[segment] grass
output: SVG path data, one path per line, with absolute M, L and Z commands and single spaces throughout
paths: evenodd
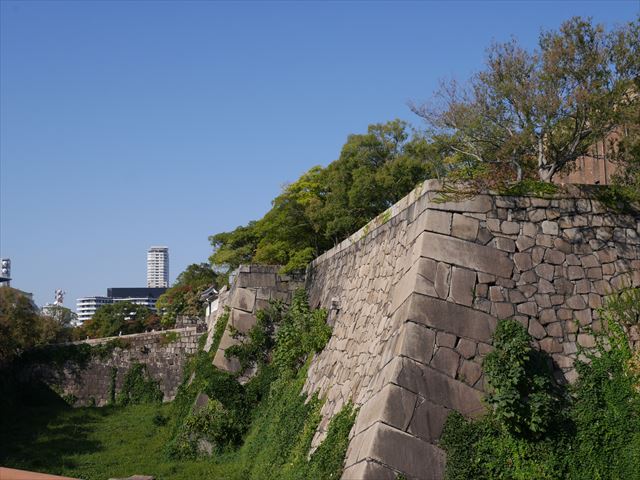
M 208 457 L 189 459 L 175 459 L 167 455 L 167 445 L 172 438 L 176 413 L 175 405 L 147 403 L 138 405 L 72 408 L 50 391 L 43 400 L 38 394 L 39 402 L 46 401 L 46 406 L 21 404 L 3 412 L 0 422 L 0 464 L 9 467 L 92 480 L 103 480 L 113 477 L 126 477 L 136 474 L 152 475 L 158 480 L 214 479 L 219 480 L 322 480 L 340 477 L 343 461 L 348 443 L 348 435 L 355 418 L 353 407 L 348 405 L 330 422 L 328 438 L 308 460 L 307 453 L 313 435 L 320 419 L 319 412 L 322 402 L 315 397 L 306 403 L 306 396 L 300 395 L 306 373 L 304 367 L 293 378 L 277 380 L 268 396 L 260 402 L 252 413 L 253 420 L 241 447 Z
M 19 421 L 4 424 L 0 430 L 0 464 L 10 467 L 93 480 L 104 480 L 111 477 L 125 477 L 137 474 L 153 475 L 158 480 L 225 479 L 238 478 L 231 458 L 204 459 L 178 462 L 164 457 L 164 447 L 170 435 L 170 428 L 166 425 L 158 425 L 153 419 L 169 414 L 171 405 L 144 404 L 124 407 L 82 408 L 74 409 L 60 405 L 41 407 L 29 407 L 22 409 Z
M 315 396 L 309 399 L 301 394 L 312 353 L 322 349 L 331 333 L 324 323 L 325 311 L 310 311 L 304 293 L 297 293 L 288 312 L 275 307 L 279 327 L 270 361 L 260 361 L 257 375 L 243 386 L 230 374 L 216 369 L 211 363 L 228 317 L 228 312 L 218 321 L 212 351 L 204 352 L 202 340 L 198 353 L 189 360 L 176 399 L 170 404 L 160 404 L 141 367 L 131 370 L 130 388 L 123 388 L 132 402 L 100 408 L 93 407 L 72 409 L 43 384 L 24 384 L 0 375 L 0 465 L 91 480 L 130 476 L 136 474 L 152 475 L 158 480 L 206 479 L 227 480 L 326 480 L 340 477 L 348 443 L 348 435 L 355 419 L 355 410 L 351 404 L 346 405 L 331 421 L 326 439 L 309 458 L 309 447 L 321 417 L 319 413 L 324 400 Z M 208 394 L 212 415 L 192 411 L 197 393 Z M 197 450 L 201 439 L 215 446 L 212 457 L 203 456 Z M 261 342 L 249 347 L 259 350 L 257 359 L 266 358 L 272 342 Z M 265 336 L 272 329 L 263 326 Z

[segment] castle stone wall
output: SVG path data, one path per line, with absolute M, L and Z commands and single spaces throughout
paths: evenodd
M 594 198 L 594 188 L 566 187 L 550 198 L 483 195 L 443 203 L 438 182 L 429 181 L 342 243 L 313 261 L 308 270 L 306 282 L 312 307 L 329 308 L 333 334 L 326 348 L 312 362 L 305 387 L 307 393 L 317 392 L 326 399 L 321 423 L 312 444 L 315 448 L 324 437 L 330 418 L 349 400 L 360 408 L 351 436 L 343 479 L 393 479 L 400 473 L 411 479 L 442 479 L 446 458 L 437 445 L 446 416 L 452 409 L 472 417 L 484 411 L 481 399 L 484 386 L 481 365 L 483 356 L 491 350 L 490 338 L 499 318 L 515 318 L 534 337 L 536 346 L 550 355 L 557 379 L 569 383 L 576 378 L 575 364 L 579 347 L 594 347 L 593 332 L 602 328 L 596 312 L 606 294 L 626 286 L 640 286 L 640 218 L 637 213 L 613 213 Z M 638 345 L 638 331 L 629 332 Z
M 60 368 L 47 364 L 31 365 L 28 373 L 31 377 L 43 381 L 62 395 L 75 398 L 74 406 L 103 406 L 110 402 L 112 395 L 116 395 L 120 392 L 125 376 L 134 363 L 140 363 L 145 365 L 151 378 L 157 381 L 163 394 L 163 402 L 174 400 L 183 378 L 183 371 L 189 355 L 196 353 L 199 339 L 203 332 L 197 326 L 178 329 L 88 340 L 81 342 L 93 346 L 97 346 L 116 341 L 118 345 L 108 351 L 104 356 L 93 354 L 85 366 L 69 360 Z

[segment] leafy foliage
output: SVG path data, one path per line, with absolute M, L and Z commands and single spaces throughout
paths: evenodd
M 302 364 L 308 354 L 320 351 L 329 339 L 331 335 L 331 329 L 326 323 L 327 311 L 320 309 L 313 311 L 309 308 L 305 291 L 301 289 L 295 292 L 290 307 L 286 308 L 282 302 L 271 302 L 267 308 L 258 312 L 256 325 L 251 328 L 241 343 L 228 348 L 224 353 L 228 358 L 235 357 L 239 359 L 242 372 L 253 365 L 262 366 L 271 358 L 274 368 L 280 372 L 288 371 L 295 372 Z
M 629 164 L 637 147 L 637 134 L 628 135 L 619 129 L 623 125 L 639 125 L 637 113 L 639 107 L 638 86 L 639 24 L 637 20 L 607 33 L 601 25 L 594 25 L 591 20 L 575 17 L 563 23 L 558 31 L 543 32 L 539 37 L 539 50 L 528 52 L 516 41 L 493 45 L 488 51 L 485 69 L 474 75 L 466 86 L 453 82 L 445 83 L 432 103 L 414 107 L 414 111 L 426 120 L 436 136 L 443 141 L 459 164 L 468 168 L 484 165 L 484 169 L 474 172 L 474 177 L 490 183 L 505 182 L 533 177 L 548 182 L 559 171 L 571 168 L 576 159 L 589 153 L 594 142 L 608 138 Z
M 18 290 L 8 287 L 1 287 L 0 292 L 0 367 L 7 364 L 22 352 L 29 349 L 56 341 L 60 341 L 66 338 L 66 329 L 53 318 L 40 315 L 36 306 L 27 296 Z
M 158 326 L 158 318 L 149 308 L 126 301 L 112 304 L 102 305 L 96 312 L 92 318 L 84 323 L 83 328 L 87 335 L 93 338 L 99 338 L 119 335 L 120 334 L 130 334 L 143 332 L 146 329 Z
M 551 373 L 540 354 L 531 347 L 531 338 L 522 325 L 512 319 L 499 322 L 493 337 L 494 350 L 487 355 L 483 363 L 485 378 L 489 387 L 489 392 L 486 396 L 486 402 L 492 408 L 495 419 L 511 433 L 536 435 L 546 432 L 549 423 L 554 420 L 554 414 L 561 400 L 554 387 Z
M 271 210 L 261 219 L 231 231 L 209 237 L 215 253 L 209 258 L 213 265 L 232 269 L 243 263 L 255 263 L 284 265 L 283 272 L 289 272 L 304 269 L 309 261 L 349 235 L 411 191 L 420 181 L 442 175 L 444 171 L 437 149 L 418 133 L 410 133 L 408 125 L 399 119 L 382 124 L 369 125 L 367 133 L 349 136 L 338 159 L 325 168 L 314 166 L 296 181 L 286 186 L 281 194 L 273 200 Z
M 536 431 L 530 428 L 531 411 L 540 413 L 545 410 L 522 407 L 532 402 L 530 393 L 522 390 L 518 399 L 514 385 L 522 385 L 519 372 L 528 361 L 524 357 L 531 356 L 528 335 L 508 321 L 500 323 L 495 335 L 496 350 L 504 350 L 484 364 L 486 376 L 488 368 L 494 378 L 493 385 L 502 385 L 501 392 L 508 393 L 499 397 L 504 403 L 496 403 L 495 397 L 488 402 L 493 408 L 480 420 L 470 421 L 455 412 L 447 420 L 440 443 L 447 453 L 446 479 L 450 480 L 475 479 L 565 479 L 578 480 L 587 478 L 608 479 L 637 478 L 640 471 L 640 370 L 640 352 L 631 351 L 624 329 L 638 320 L 632 310 L 638 305 L 632 302 L 640 293 L 638 288 L 613 295 L 599 313 L 605 326 L 595 352 L 585 352 L 584 361 L 577 362 L 578 380 L 573 386 L 565 387 L 565 401 L 556 404 L 555 411 L 547 412 L 546 422 L 536 423 Z M 514 429 L 514 422 L 519 419 L 526 428 Z M 523 354 L 516 353 L 518 348 L 525 350 Z
M 120 405 L 124 405 L 146 403 L 156 403 L 162 401 L 163 395 L 159 387 L 158 382 L 151 378 L 147 370 L 146 365 L 139 363 L 134 363 L 124 377 L 122 388 L 116 397 L 116 403 Z
M 171 326 L 175 325 L 177 315 L 201 316 L 204 312 L 204 304 L 200 298 L 201 293 L 212 285 L 217 285 L 219 280 L 218 276 L 211 266 L 205 263 L 199 264 L 191 264 L 178 276 L 174 285 L 158 298 L 156 305 L 158 311 L 162 313 L 161 323 L 165 326 Z

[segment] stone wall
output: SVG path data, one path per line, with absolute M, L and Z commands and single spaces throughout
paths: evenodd
M 280 300 L 289 305 L 293 293 L 296 289 L 304 287 L 304 281 L 302 277 L 278 274 L 281 267 L 277 266 L 246 265 L 242 266 L 231 275 L 229 290 L 221 290 L 216 308 L 207 320 L 209 332 L 204 350 L 209 351 L 217 320 L 226 312 L 230 313 L 227 325 L 214 358 L 213 364 L 220 369 L 236 373 L 240 368 L 239 361 L 234 358 L 226 359 L 225 350 L 231 346 L 239 343 L 242 339 L 234 337 L 234 332 L 245 335 L 256 323 L 256 312 L 268 306 L 270 300 Z M 240 379 L 243 383 L 254 372 L 244 372 Z
M 163 394 L 163 401 L 170 401 L 174 399 L 183 377 L 183 371 L 188 355 L 196 353 L 199 338 L 203 333 L 197 326 L 178 329 L 89 340 L 80 343 L 97 346 L 116 341 L 118 346 L 109 350 L 105 356 L 93 355 L 85 366 L 71 361 L 66 362 L 62 370 L 48 365 L 35 365 L 30 368 L 29 375 L 43 381 L 65 396 L 72 396 L 76 398 L 75 406 L 105 405 L 110 401 L 112 394 L 120 392 L 125 375 L 134 363 L 144 364 L 152 378 L 157 381 Z M 115 371 L 115 392 L 113 392 L 113 375 Z
M 513 318 L 525 325 L 539 348 L 549 353 L 559 381 L 574 381 L 578 346 L 589 348 L 595 344 L 592 332 L 601 329 L 596 310 L 608 292 L 626 286 L 640 286 L 640 230 L 638 213 L 614 214 L 593 198 L 593 189 L 567 187 L 551 198 L 481 195 L 459 201 L 440 201 L 438 182 L 427 182 L 345 241 L 316 259 L 308 268 L 306 282 L 312 307 L 329 308 L 333 334 L 326 348 L 312 361 L 304 391 L 326 397 L 321 422 L 313 442 L 314 448 L 324 438 L 329 419 L 350 399 L 360 410 L 351 435 L 343 479 L 394 479 L 399 472 L 411 479 L 441 479 L 446 459 L 437 444 L 445 419 L 452 409 L 470 417 L 482 413 L 482 357 L 491 350 L 490 337 L 499 318 Z M 638 331 L 632 331 L 633 338 L 638 342 Z

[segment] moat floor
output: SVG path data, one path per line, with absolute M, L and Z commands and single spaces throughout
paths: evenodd
M 154 475 L 157 480 L 234 479 L 240 475 L 233 461 L 222 460 L 218 463 L 211 459 L 196 461 L 175 461 L 164 457 L 163 450 L 169 436 L 169 426 L 157 425 L 153 417 L 167 415 L 171 405 L 137 405 L 125 407 L 85 408 L 72 409 L 59 406 L 25 408 L 11 418 L 4 414 L 0 422 L 0 464 L 9 467 L 80 478 L 88 480 L 105 480 L 111 477 L 124 477 L 136 474 Z

